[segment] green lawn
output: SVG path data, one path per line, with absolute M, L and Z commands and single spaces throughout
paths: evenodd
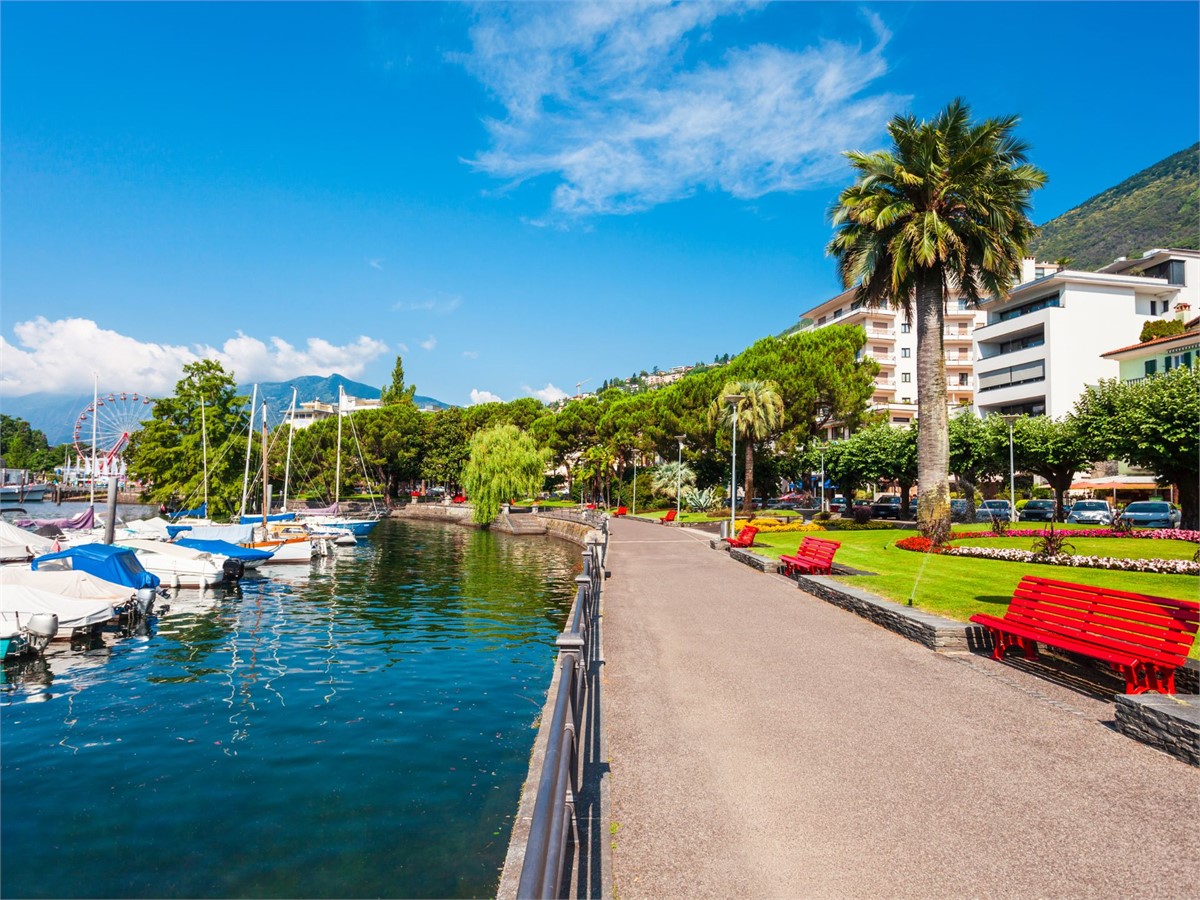
M 1068 538 L 1068 543 L 1072 545 L 1074 555 L 1135 559 L 1146 558 L 1192 560 L 1196 552 L 1196 545 L 1185 541 L 1138 538 Z M 1036 538 L 1007 538 L 999 538 L 954 540 L 953 546 L 1032 550 Z
M 1003 613 L 1020 578 L 1026 574 L 1037 574 L 1072 582 L 1193 601 L 1200 599 L 1200 579 L 1194 576 L 1122 572 L 1096 569 L 1069 568 L 919 553 L 897 549 L 894 542 L 917 533 L 911 530 L 891 530 L 887 531 L 835 532 L 819 535 L 842 542 L 836 560 L 850 567 L 879 574 L 875 576 L 838 577 L 841 581 L 905 604 L 911 597 L 914 606 L 963 622 L 977 612 Z M 1190 558 L 1196 548 L 1183 542 L 1137 539 L 1099 539 L 1079 539 L 1076 550 L 1087 555 L 1118 555 L 1117 548 L 1122 547 L 1121 555 L 1152 555 L 1159 558 Z M 756 538 L 756 552 L 771 556 L 794 552 L 805 535 L 796 533 L 759 533 Z M 991 546 L 1012 545 L 1033 539 L 1012 538 L 987 542 Z M 1184 550 L 1168 546 L 1183 543 Z M 977 541 L 955 543 L 986 543 Z

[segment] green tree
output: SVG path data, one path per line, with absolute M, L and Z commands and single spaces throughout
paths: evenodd
M 486 527 L 494 520 L 504 502 L 512 498 L 532 495 L 540 489 L 549 455 L 547 451 L 537 448 L 529 435 L 522 432 L 514 425 L 502 425 L 475 433 L 470 442 L 469 458 L 463 474 L 463 482 L 473 507 L 473 521 Z
M 450 490 L 462 484 L 462 473 L 468 458 L 468 436 L 462 408 L 450 407 L 426 415 L 424 422 L 424 453 L 420 463 L 420 477 Z
M 29 422 L 23 419 L 0 414 L 0 457 L 7 468 L 24 469 L 40 472 L 49 470 L 62 461 L 62 454 L 56 451 L 52 452 L 44 432 L 32 428 Z
M 895 428 L 887 424 L 877 424 L 860 430 L 847 439 L 845 452 L 857 453 L 862 459 L 855 465 L 873 481 L 895 482 L 899 485 L 902 509 L 907 509 L 910 491 L 917 478 L 917 427 Z
M 424 426 L 423 415 L 413 404 L 400 402 L 373 410 L 362 411 L 346 417 L 346 424 L 355 440 L 353 456 L 366 470 L 366 474 L 385 486 L 386 495 L 391 498 L 398 497 L 401 483 L 410 481 L 419 475 L 421 458 L 424 447 Z M 344 447 L 343 458 L 347 455 Z
M 391 382 L 381 390 L 381 401 L 384 406 L 396 404 L 407 404 L 412 405 L 415 392 L 415 385 L 405 385 L 405 377 L 402 358 L 399 354 L 396 358 Z
M 653 468 L 652 485 L 655 492 L 674 499 L 681 493 L 696 485 L 696 475 L 686 462 L 670 461 Z
M 979 418 L 971 410 L 964 410 L 949 420 L 949 468 L 954 477 L 959 490 L 968 501 L 968 516 L 970 521 L 974 520 L 976 492 L 984 481 L 990 480 L 1007 469 L 1007 429 L 1000 417 Z
M 857 175 L 855 183 L 842 192 L 832 214 L 835 234 L 827 250 L 836 257 L 844 286 L 856 286 L 857 299 L 871 305 L 896 305 L 917 322 L 919 503 L 917 524 L 922 534 L 940 543 L 949 535 L 948 424 L 944 346 L 944 308 L 951 290 L 976 304 L 985 295 L 1002 296 L 1019 273 L 1022 257 L 1035 229 L 1028 217 L 1030 193 L 1045 182 L 1045 174 L 1025 161 L 1027 146 L 1015 137 L 1016 116 L 971 123 L 968 106 L 955 99 L 930 122 L 919 122 L 911 115 L 894 117 L 888 125 L 893 148 L 871 153 L 852 151 L 845 153 Z
M 773 381 L 728 381 L 710 409 L 710 418 L 724 429 L 736 425 L 738 435 L 745 447 L 743 510 L 750 511 L 753 507 L 754 485 L 754 455 L 764 442 L 777 434 L 784 421 L 784 404 Z M 731 403 L 725 400 L 732 395 L 741 398 Z M 736 499 L 731 497 L 731 507 Z
M 173 396 L 155 401 L 153 414 L 131 438 L 127 455 L 129 473 L 149 484 L 148 500 L 170 504 L 197 505 L 205 495 L 205 436 L 207 440 L 209 516 L 232 515 L 240 505 L 244 460 L 249 422 L 247 397 L 236 395 L 236 381 L 216 360 L 206 359 L 183 366 L 183 377 L 176 385 Z
M 1178 491 L 1183 528 L 1200 528 L 1200 436 L 1197 424 L 1200 420 L 1200 367 L 1179 367 L 1136 383 L 1107 380 L 1088 387 L 1070 416 L 1081 433 L 1086 435 L 1092 447 L 1092 455 L 1124 460 L 1152 471 L 1163 484 L 1174 484 Z
M 1093 447 L 1089 436 L 1079 431 L 1078 422 L 1070 418 L 1055 420 L 1045 416 L 1018 418 L 1012 421 L 1014 466 L 1017 470 L 1035 474 L 1045 479 L 1054 491 L 1057 505 L 1056 516 L 1061 522 L 1063 517 L 1065 492 L 1069 490 L 1076 472 L 1087 467 L 1092 460 Z

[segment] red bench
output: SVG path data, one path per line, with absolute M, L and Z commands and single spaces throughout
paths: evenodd
M 985 626 L 994 638 L 993 658 L 1002 660 L 1010 647 L 1019 647 L 1028 659 L 1037 659 L 1037 643 L 1101 660 L 1126 676 L 1126 693 L 1135 694 L 1151 691 L 1173 694 L 1175 670 L 1184 664 L 1200 623 L 1200 603 L 1132 593 L 1027 576 L 1022 579 L 1003 618 L 980 613 L 970 617 L 971 622 Z
M 627 515 L 627 508 L 624 506 L 619 506 L 613 515 L 618 517 Z
M 780 559 L 784 564 L 784 574 L 790 577 L 796 573 L 813 574 L 831 574 L 833 558 L 840 546 L 840 542 L 805 536 L 795 555 L 781 555 Z
M 675 521 L 677 514 L 677 510 L 672 509 L 660 520 L 660 524 L 664 524 Z
M 729 543 L 731 547 L 746 548 L 753 546 L 754 538 L 758 531 L 757 527 L 749 525 L 745 525 L 738 533 L 736 537 L 727 537 L 723 539 Z

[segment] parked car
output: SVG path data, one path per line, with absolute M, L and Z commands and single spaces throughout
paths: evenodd
M 1034 499 L 1026 502 L 1023 508 L 1019 510 L 1018 516 L 1020 521 L 1038 521 L 1051 522 L 1055 520 L 1056 504 L 1054 500 L 1040 499 Z
M 965 522 L 969 521 L 970 506 L 968 500 L 963 498 L 955 498 L 950 500 L 950 513 L 952 522 Z M 910 501 L 915 506 L 915 501 Z
M 1166 501 L 1139 501 L 1130 503 L 1120 515 L 1122 519 L 1134 527 L 1151 528 L 1178 528 L 1181 520 L 1181 512 Z
M 976 508 L 975 517 L 975 522 L 989 522 L 995 519 L 1002 519 L 1011 522 L 1011 503 L 1007 500 L 986 500 Z
M 901 499 L 899 495 L 886 494 L 878 496 L 870 506 L 873 518 L 885 519 L 889 518 L 898 519 L 902 518 Z
M 1074 503 L 1067 517 L 1067 522 L 1074 524 L 1084 524 L 1108 526 L 1112 524 L 1113 516 L 1112 509 L 1107 500 L 1081 500 Z

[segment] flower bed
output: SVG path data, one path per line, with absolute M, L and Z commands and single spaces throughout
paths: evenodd
M 748 523 L 764 533 L 787 532 L 819 532 L 827 530 L 821 525 L 813 523 L 807 524 L 802 522 L 788 523 L 770 517 L 754 518 Z
M 1194 543 L 1200 543 L 1200 531 L 1176 529 L 1145 529 L 1121 532 L 1106 528 L 1099 529 L 1060 529 L 1056 532 L 1074 538 L 1140 538 L 1178 540 Z M 1040 529 L 1009 529 L 1001 536 L 988 531 L 956 532 L 951 535 L 949 540 L 985 539 L 995 537 L 1031 537 L 1038 538 L 1045 537 L 1048 530 Z
M 1045 557 L 1029 551 L 1014 549 L 1004 549 L 973 547 L 944 547 L 939 552 L 950 555 L 1049 565 L 1167 574 L 1200 575 L 1200 563 L 1182 560 L 1150 559 L 1131 559 L 1107 557 L 1064 555 Z M 918 549 L 914 547 L 903 547 L 903 549 Z M 900 541 L 898 547 L 906 542 Z

